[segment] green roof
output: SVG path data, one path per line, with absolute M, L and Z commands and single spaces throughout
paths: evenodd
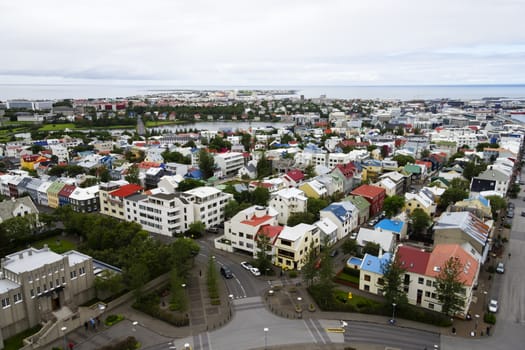
M 359 211 L 368 210 L 370 206 L 370 203 L 364 198 L 360 196 L 349 196 L 345 198 L 344 199 L 344 200 L 349 201 L 356 206 L 359 210 Z
M 47 193 L 51 193 L 53 195 L 57 195 L 62 189 L 65 185 L 65 183 L 59 181 L 55 181 L 48 187 L 47 192 Z
M 409 173 L 414 174 L 421 174 L 421 169 L 418 165 L 412 164 L 407 164 L 406 166 L 405 164 L 404 170 Z

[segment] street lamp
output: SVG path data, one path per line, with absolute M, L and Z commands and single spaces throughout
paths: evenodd
M 391 323 L 394 324 L 395 324 L 395 311 L 396 303 L 392 303 L 393 308 L 392 315 Z
M 61 327 L 61 329 L 62 333 L 63 331 L 64 336 L 63 341 L 64 339 L 64 350 L 68 349 L 67 348 L 67 343 L 66 334 L 67 328 L 68 327 L 65 326 Z
M 138 321 L 134 321 L 133 323 L 132 321 L 132 327 L 133 325 L 132 330 L 134 332 L 136 332 L 136 328 L 134 328 L 138 325 Z
M 267 335 L 269 330 L 270 329 L 265 327 L 264 330 L 264 335 L 265 345 L 264 349 L 266 350 L 267 348 Z

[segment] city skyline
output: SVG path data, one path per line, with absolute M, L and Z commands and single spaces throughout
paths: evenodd
M 300 1 L 250 3 L 239 1 L 214 2 L 202 0 L 183 3 L 159 0 L 146 4 L 133 1 L 89 1 L 66 2 L 62 1 L 7 3 L 0 4 L 3 55 L 0 59 L 0 77 L 4 84 L 108 84 L 173 86 L 212 85 L 273 85 L 390 85 L 525 84 L 525 25 L 521 19 L 525 1 L 502 0 L 496 4 L 489 1 L 434 1 L 422 3 L 410 0 L 396 2 L 395 6 L 386 0 L 377 0 L 364 3 Z

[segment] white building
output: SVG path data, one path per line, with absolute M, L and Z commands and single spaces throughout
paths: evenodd
M 181 200 L 185 200 L 192 203 L 193 215 L 195 221 L 201 221 L 207 228 L 219 225 L 221 223 L 225 221 L 224 212 L 225 207 L 229 200 L 233 199 L 233 194 L 225 193 L 213 187 L 203 186 L 205 187 L 198 187 L 188 191 L 181 193 Z
M 318 253 L 320 246 L 320 236 L 318 226 L 301 223 L 293 227 L 286 226 L 280 233 L 274 245 L 275 251 L 274 264 L 284 269 L 296 269 L 300 270 L 307 260 L 308 255 L 311 249 L 314 249 Z
M 237 175 L 239 171 L 244 165 L 244 157 L 242 153 L 238 152 L 229 152 L 225 153 L 220 153 L 215 155 L 214 157 L 216 165 L 221 169 L 223 175 L 228 177 L 229 176 L 233 176 Z
M 337 226 L 337 240 L 344 238 L 358 226 L 359 211 L 356 206 L 352 203 L 348 201 L 342 201 L 333 203 L 328 206 L 320 211 L 320 215 L 321 219 L 325 218 L 329 220 Z
M 307 208 L 307 198 L 302 190 L 294 188 L 287 188 L 278 191 L 271 194 L 269 205 L 278 212 L 278 220 L 279 224 L 283 225 L 287 224 L 289 218 L 291 214 L 297 213 L 301 213 L 306 212 Z

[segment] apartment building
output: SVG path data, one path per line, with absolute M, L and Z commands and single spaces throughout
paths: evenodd
M 272 192 L 270 197 L 269 206 L 274 209 L 278 212 L 278 223 L 282 225 L 286 225 L 291 214 L 300 213 L 306 212 L 307 208 L 307 198 L 302 190 L 294 188 L 286 188 L 273 193 Z
M 192 203 L 193 215 L 194 220 L 203 222 L 207 228 L 219 225 L 221 223 L 225 221 L 224 213 L 224 209 L 229 200 L 233 199 L 233 194 L 225 193 L 213 187 L 203 186 L 186 191 L 181 194 L 180 198 Z
M 99 186 L 95 185 L 87 188 L 82 188 L 78 187 L 70 194 L 69 199 L 69 203 L 74 211 L 84 213 L 94 212 L 99 210 L 100 203 L 99 200 Z
M 337 241 L 345 237 L 357 227 L 359 218 L 359 211 L 356 206 L 349 201 L 342 201 L 333 203 L 328 206 L 320 211 L 320 219 L 326 218 L 333 222 L 337 227 Z M 335 243 L 334 241 L 329 243 Z
M 112 182 L 100 184 L 99 191 L 100 213 L 122 220 L 126 220 L 124 204 L 125 198 L 142 191 L 142 187 L 135 184 L 128 184 L 127 182 L 120 181 L 116 182 Z
M 244 167 L 244 157 L 242 153 L 238 152 L 228 152 L 226 153 L 219 153 L 214 156 L 215 164 L 220 168 L 223 175 L 228 177 L 237 175 L 240 169 Z
M 9 255 L 1 259 L 0 270 L 0 298 L 1 302 L 0 315 L 0 339 L 9 337 L 54 318 L 52 312 L 66 306 L 73 308 L 93 298 L 96 292 L 93 287 L 94 279 L 93 261 L 91 257 L 75 251 L 70 251 L 63 254 L 53 253 L 46 245 L 41 249 L 29 248 Z
M 286 270 L 291 269 L 300 269 L 306 263 L 308 254 L 312 248 L 318 253 L 320 248 L 320 235 L 318 226 L 301 223 L 293 227 L 286 226 L 280 233 L 274 244 L 275 253 L 274 260 L 274 264 Z

